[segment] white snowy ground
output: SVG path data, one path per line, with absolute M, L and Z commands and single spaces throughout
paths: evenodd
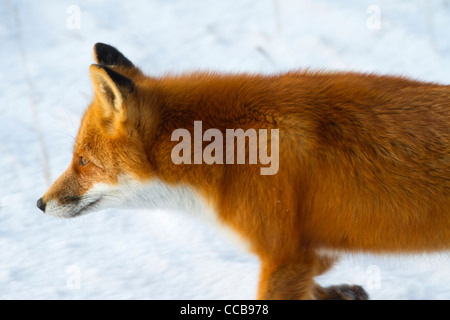
M 105 42 L 116 46 L 147 73 L 156 75 L 168 71 L 203 69 L 238 71 L 276 72 L 302 67 L 378 72 L 408 75 L 418 79 L 450 83 L 450 0 L 407 0 L 335 1 L 331 0 L 179 1 L 22 1 L 0 0 L 0 299 L 251 299 L 255 297 L 259 264 L 256 258 L 236 248 L 217 236 L 216 232 L 182 212 L 109 210 L 71 220 L 61 220 L 43 215 L 35 206 L 36 201 L 67 166 L 71 158 L 71 149 L 83 111 L 92 97 L 88 68 L 92 61 L 92 48 L 95 42 Z M 426 256 L 377 258 L 365 255 L 346 257 L 329 273 L 319 279 L 322 284 L 357 283 L 363 285 L 374 299 L 450 299 L 450 259 L 448 254 Z

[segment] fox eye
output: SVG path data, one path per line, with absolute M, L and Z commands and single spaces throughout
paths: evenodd
M 81 156 L 80 155 L 79 163 L 80 164 L 78 165 L 85 166 L 91 162 L 85 158 Z

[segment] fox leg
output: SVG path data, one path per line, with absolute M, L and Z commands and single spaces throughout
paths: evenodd
M 326 256 L 320 256 L 311 251 L 303 255 L 302 258 L 293 261 L 282 263 L 274 263 L 269 260 L 262 260 L 261 269 L 257 299 L 296 300 L 314 299 L 327 300 L 365 300 L 369 298 L 363 287 L 346 285 L 324 288 L 314 282 L 314 277 L 323 273 L 330 269 L 336 260 L 336 257 Z
M 315 275 L 315 264 L 317 259 L 313 253 L 305 253 L 301 258 L 294 261 L 288 261 L 281 263 L 275 263 L 270 260 L 262 260 L 258 292 L 257 298 L 265 300 L 283 300 L 314 299 L 314 283 L 313 278 Z

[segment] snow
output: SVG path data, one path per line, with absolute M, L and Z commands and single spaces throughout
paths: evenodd
M 165 73 L 199 69 L 271 73 L 300 68 L 361 71 L 404 75 L 423 80 L 450 84 L 450 0 L 390 0 L 352 1 L 313 0 L 165 1 L 23 1 L 1 0 L 0 5 L 0 267 L 0 299 L 253 299 L 256 294 L 259 266 L 257 258 L 231 245 L 213 229 L 182 212 L 137 210 L 107 210 L 71 220 L 48 217 L 37 209 L 35 203 L 70 162 L 73 143 L 81 117 L 92 96 L 88 67 L 93 63 L 92 48 L 97 41 L 114 45 L 148 74 L 156 75 Z M 450 299 L 450 258 L 447 253 L 409 257 L 358 255 L 345 256 L 333 270 L 318 279 L 321 284 L 355 283 L 364 286 L 373 299 Z

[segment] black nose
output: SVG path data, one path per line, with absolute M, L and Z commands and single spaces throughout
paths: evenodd
M 45 209 L 46 205 L 43 199 L 41 197 L 37 202 L 37 207 L 44 212 L 45 212 Z

